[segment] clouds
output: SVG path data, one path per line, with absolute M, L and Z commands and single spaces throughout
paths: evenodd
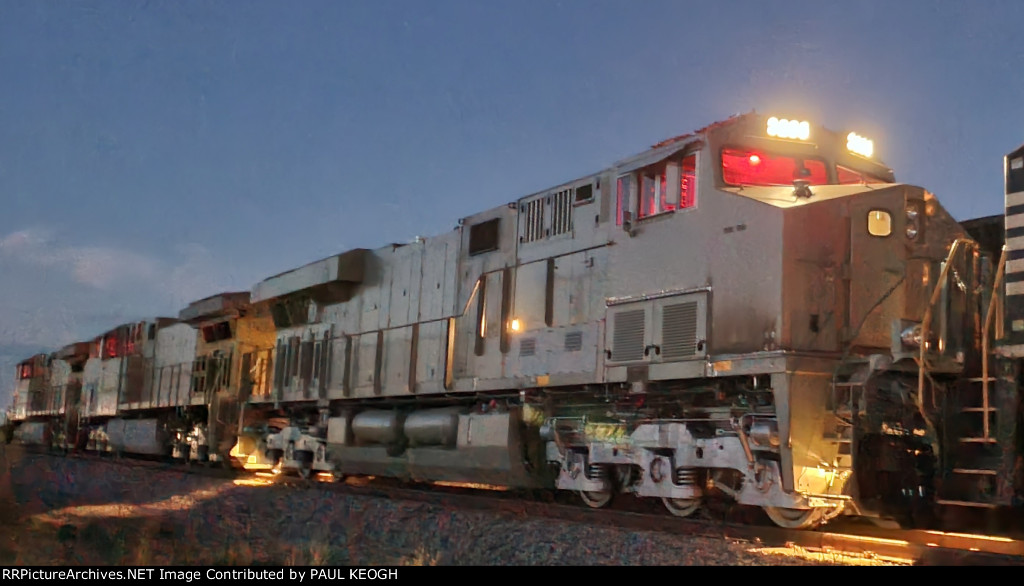
M 64 273 L 77 283 L 101 290 L 109 291 L 120 285 L 142 281 L 152 281 L 160 275 L 161 263 L 156 259 L 130 251 L 98 246 L 60 246 L 55 240 L 51 229 L 29 228 L 12 232 L 0 240 L 0 256 L 20 264 L 47 270 L 54 270 Z
M 175 317 L 190 302 L 223 291 L 248 289 L 258 278 L 220 259 L 204 246 L 194 243 L 172 245 L 160 256 L 129 248 L 65 242 L 54 229 L 46 227 L 27 227 L 0 236 L 0 347 L 11 346 L 56 349 L 73 342 L 86 340 L 122 323 L 157 316 Z M 0 399 L 9 392 L 12 354 L 0 361 Z
M 155 316 L 176 316 L 179 310 L 192 301 L 226 290 L 248 289 L 252 283 L 244 276 L 232 271 L 203 246 L 193 243 L 174 245 L 160 257 L 128 248 L 62 242 L 54 230 L 44 227 L 29 227 L 0 236 L 0 298 L 5 300 L 0 306 L 0 343 L 39 344 L 57 346 L 93 336 L 126 321 Z
M 123 295 L 153 294 L 155 306 L 172 303 L 181 305 L 216 292 L 229 286 L 227 275 L 222 271 L 213 255 L 203 246 L 193 243 L 177 245 L 170 250 L 168 258 L 159 258 L 128 249 L 105 246 L 61 244 L 51 229 L 34 227 L 12 232 L 0 239 L 0 261 L 20 268 L 19 273 L 35 271 L 70 280 L 75 285 L 102 292 L 115 293 L 114 301 Z

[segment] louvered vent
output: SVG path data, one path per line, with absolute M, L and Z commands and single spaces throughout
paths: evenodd
M 694 355 L 696 351 L 697 323 L 697 302 L 688 302 L 665 306 L 662 313 L 662 342 L 661 347 L 662 357 L 666 359 L 687 357 Z
M 573 190 L 568 189 L 555 193 L 552 197 L 552 223 L 551 232 L 552 236 L 572 232 L 572 212 Z
M 536 351 L 536 338 L 525 338 L 520 340 L 520 347 L 519 356 L 534 356 Z
M 643 358 L 645 327 L 645 310 L 638 310 L 624 311 L 614 315 L 614 327 L 612 359 L 616 361 L 624 361 L 639 360 Z
M 522 211 L 522 221 L 524 233 L 522 239 L 524 243 L 532 242 L 540 239 L 544 237 L 544 199 L 540 198 L 523 204 Z
M 564 341 L 564 350 L 568 352 L 574 352 L 582 349 L 582 338 L 583 340 L 582 332 L 576 331 L 566 333 Z

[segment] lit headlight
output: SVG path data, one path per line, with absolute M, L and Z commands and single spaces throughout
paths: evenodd
M 772 137 L 793 139 L 806 140 L 809 138 L 809 123 L 805 121 L 782 119 L 776 117 L 772 117 L 767 120 L 767 126 L 766 131 L 768 135 Z
M 916 348 L 920 347 L 922 339 L 922 328 L 920 324 L 917 324 L 904 329 L 901 335 L 901 340 L 904 345 Z
M 854 153 L 869 158 L 873 155 L 873 142 L 865 137 L 860 136 L 853 132 L 850 132 L 847 137 L 847 149 Z

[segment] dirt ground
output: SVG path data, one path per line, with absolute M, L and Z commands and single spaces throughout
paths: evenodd
M 27 452 L 18 446 L 0 446 L 0 565 L 640 565 L 908 565 L 895 561 L 809 552 L 793 548 L 763 548 L 755 544 L 628 530 L 549 519 L 525 518 L 516 514 L 445 508 L 427 503 L 341 494 L 320 489 L 275 485 L 259 479 L 229 480 L 210 478 L 178 471 L 57 457 Z

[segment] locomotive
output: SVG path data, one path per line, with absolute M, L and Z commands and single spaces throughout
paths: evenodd
M 1024 333 L 1024 147 L 1006 158 L 1005 245 L 1001 216 L 961 224 L 924 188 L 896 182 L 893 171 L 875 156 L 869 138 L 751 111 L 673 138 L 596 172 L 466 217 L 446 234 L 375 248 L 350 250 L 265 279 L 248 291 L 218 294 L 192 304 L 177 315 L 122 326 L 94 340 L 22 362 L 12 418 L 20 442 L 155 455 L 297 474 L 361 475 L 573 491 L 591 508 L 605 507 L 618 493 L 660 499 L 671 514 L 685 518 L 716 498 L 763 509 L 777 526 L 809 530 L 842 514 L 901 520 L 941 507 L 997 508 L 1017 505 L 1019 444 L 1018 385 Z

